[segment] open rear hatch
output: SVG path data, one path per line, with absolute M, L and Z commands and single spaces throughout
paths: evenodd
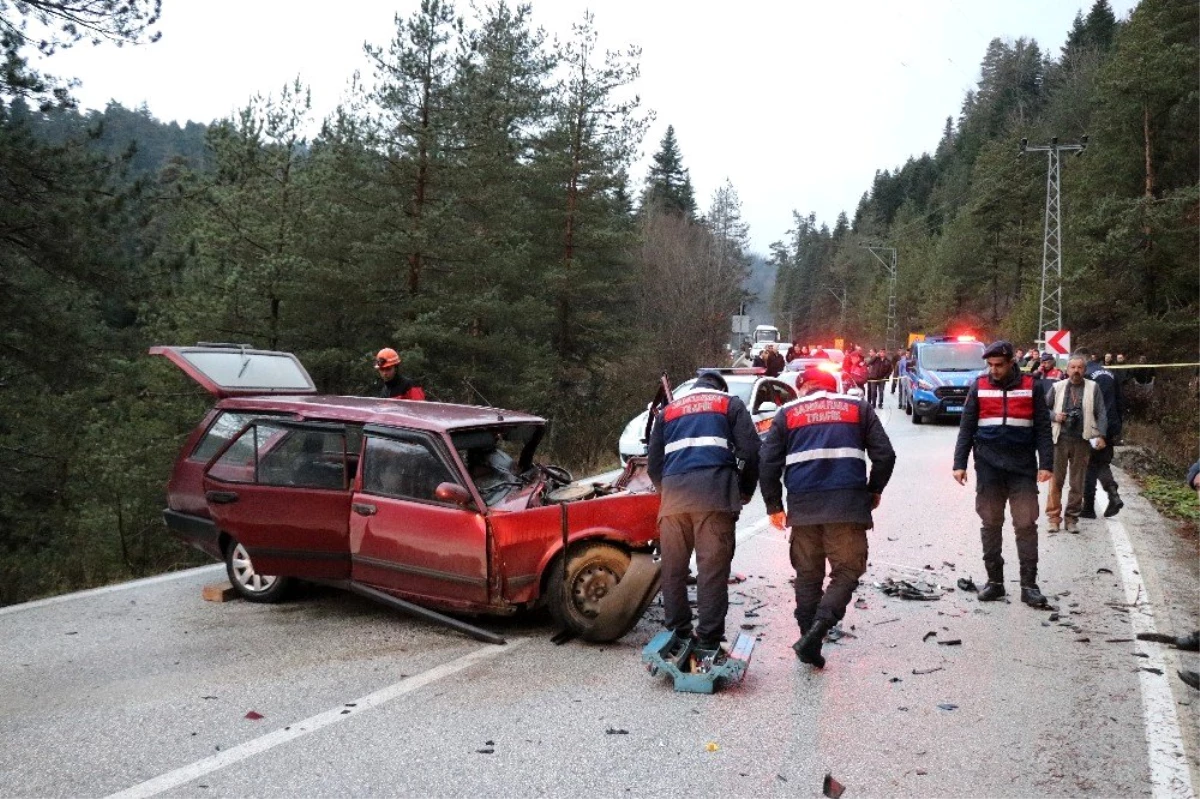
M 316 394 L 316 388 L 310 376 L 295 356 L 291 353 L 253 349 L 250 345 L 201 343 L 195 346 L 153 346 L 148 354 L 164 356 L 216 398 L 273 394 L 296 395 Z

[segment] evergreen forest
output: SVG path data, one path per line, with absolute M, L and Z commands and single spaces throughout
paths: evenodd
M 426 0 L 365 54 L 371 67 L 356 79 L 352 98 L 327 118 L 314 119 L 306 87 L 297 82 L 249 99 L 238 114 L 204 124 L 163 124 L 146 107 L 81 111 L 71 98 L 71 83 L 31 67 L 30 54 L 113 43 L 154 43 L 161 0 L 0 0 L 0 605 L 205 562 L 170 539 L 161 521 L 165 482 L 181 445 L 212 399 L 148 347 L 216 340 L 295 352 L 325 393 L 374 394 L 373 353 L 391 345 L 432 400 L 517 408 L 553 420 L 544 458 L 582 472 L 612 466 L 620 428 L 650 398 L 662 370 L 676 380 L 726 357 L 731 317 L 745 301 L 753 254 L 732 181 L 698 199 L 685 164 L 687 133 L 670 127 L 658 143 L 643 141 L 654 114 L 638 99 L 639 49 L 603 50 L 589 15 L 559 40 L 546 36 L 527 5 Z M 1197 263 L 1200 222 L 1200 8 L 1190 0 L 1143 0 L 1126 22 L 1099 0 L 1077 19 L 1060 54 L 1045 53 L 1033 40 L 994 41 L 983 55 L 981 79 L 930 153 L 878 173 L 855 210 L 829 226 L 803 213 L 768 256 L 778 275 L 772 299 L 776 325 L 800 338 L 884 342 L 888 278 L 864 243 L 896 248 L 898 331 L 937 331 L 957 322 L 1028 345 L 1037 333 L 1046 170 L 1044 153 L 1018 158 L 1019 142 L 1090 141 L 1081 158 L 1063 158 L 1063 313 L 1078 343 L 1149 355 L 1152 362 L 1195 362 L 1200 334 Z M 1179 427 L 1196 431 L 1196 372 L 1176 369 L 1144 435 L 1177 461 L 1195 457 L 1195 440 L 1179 442 Z M 640 147 L 654 151 L 647 174 L 632 174 Z

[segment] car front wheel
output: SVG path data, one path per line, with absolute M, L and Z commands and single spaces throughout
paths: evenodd
M 290 582 L 288 578 L 262 574 L 256 570 L 246 549 L 240 542 L 233 539 L 225 549 L 225 560 L 228 578 L 240 597 L 252 602 L 271 603 L 281 601 L 288 590 Z
M 560 567 L 550 571 L 548 589 L 549 609 L 556 622 L 564 629 L 586 640 L 592 640 L 598 621 L 601 601 L 621 580 L 629 566 L 629 555 L 615 546 L 601 543 L 593 543 L 572 552 L 568 556 L 565 582 Z

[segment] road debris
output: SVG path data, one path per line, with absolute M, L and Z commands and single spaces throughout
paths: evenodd
M 824 778 L 822 787 L 823 795 L 832 799 L 840 799 L 844 792 L 845 788 L 839 781 L 832 777 L 831 773 L 827 772 Z
M 610 727 L 606 729 L 606 735 L 629 735 L 628 730 L 624 729 Z
M 1139 667 L 1139 670 L 1155 674 L 1160 676 L 1164 674 L 1163 670 L 1158 668 L 1150 667 Z
M 894 622 L 899 621 L 899 617 L 897 617 L 874 623 L 877 625 L 877 626 Z
M 939 671 L 944 670 L 942 666 L 925 669 L 913 669 L 912 672 L 913 675 L 925 675 L 933 673 Z
M 968 576 L 964 578 L 959 578 L 957 581 L 957 587 L 961 590 L 969 592 L 977 592 L 977 588 L 972 578 Z
M 1113 574 L 1112 570 L 1104 567 L 1100 567 L 1102 568 L 1097 569 L 1097 574 Z
M 936 644 L 943 646 L 958 646 L 962 644 L 961 639 L 949 639 L 947 640 L 939 640 Z
M 923 643 L 929 639 L 929 638 L 938 636 L 936 631 L 928 631 L 922 638 Z
M 1168 644 L 1178 649 L 1188 651 L 1200 651 L 1200 632 L 1195 632 L 1187 636 L 1178 637 L 1166 634 L 1153 632 L 1149 633 L 1137 633 L 1137 640 Z
M 706 752 L 716 752 L 720 749 L 719 745 L 715 742 L 708 742 L 705 747 Z
M 250 711 L 243 717 L 248 720 L 259 720 L 264 718 L 263 715 L 253 710 Z
M 888 682 L 893 683 L 901 682 L 902 678 L 897 677 L 893 676 L 893 677 L 889 678 Z
M 909 600 L 922 601 L 939 601 L 941 597 L 936 591 L 934 587 L 922 582 L 914 583 L 904 580 L 896 581 L 889 577 L 881 583 L 877 583 L 873 585 L 887 595 Z
M 739 573 L 735 573 L 730 575 L 728 582 L 729 585 L 745 582 L 747 578 L 745 574 Z
M 951 711 L 958 709 L 958 705 L 951 703 L 940 703 L 936 706 L 942 710 Z
M 1090 638 L 1085 636 L 1086 637 L 1082 637 L 1075 639 L 1075 642 L 1082 643 L 1090 643 Z

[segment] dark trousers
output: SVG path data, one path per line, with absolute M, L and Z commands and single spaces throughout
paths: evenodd
M 1094 509 L 1097 481 L 1109 495 L 1117 492 L 1118 487 L 1111 470 L 1111 464 L 1114 453 L 1114 446 L 1108 445 L 1104 449 L 1092 452 L 1084 478 L 1083 491 L 1083 501 L 1084 507 Z
M 796 571 L 795 589 L 796 601 L 795 617 L 802 632 L 807 631 L 816 620 L 834 624 L 843 618 L 859 579 L 866 569 L 868 546 L 865 525 L 850 523 L 830 523 L 825 524 L 793 526 L 790 537 L 790 559 Z M 829 585 L 822 591 L 826 575 L 826 560 L 829 564 Z
M 1002 534 L 1005 506 L 1009 505 L 1014 529 L 1022 583 L 1033 584 L 1036 580 L 1038 557 L 1038 540 L 1037 525 L 1039 506 L 1036 477 L 1028 476 L 989 468 L 977 463 L 976 473 L 977 479 L 976 509 L 982 523 L 981 532 L 983 558 L 989 581 L 998 582 L 1003 580 Z
M 867 391 L 868 403 L 874 407 L 882 407 L 885 387 L 885 379 L 869 379 L 867 386 Z
M 661 555 L 661 583 L 666 627 L 683 637 L 692 633 L 692 616 L 687 593 L 687 579 L 692 552 L 696 553 L 698 569 L 697 586 L 697 635 L 702 643 L 715 644 L 724 638 L 726 613 L 728 608 L 728 581 L 735 548 L 735 516 L 728 512 L 672 514 L 658 519 Z

